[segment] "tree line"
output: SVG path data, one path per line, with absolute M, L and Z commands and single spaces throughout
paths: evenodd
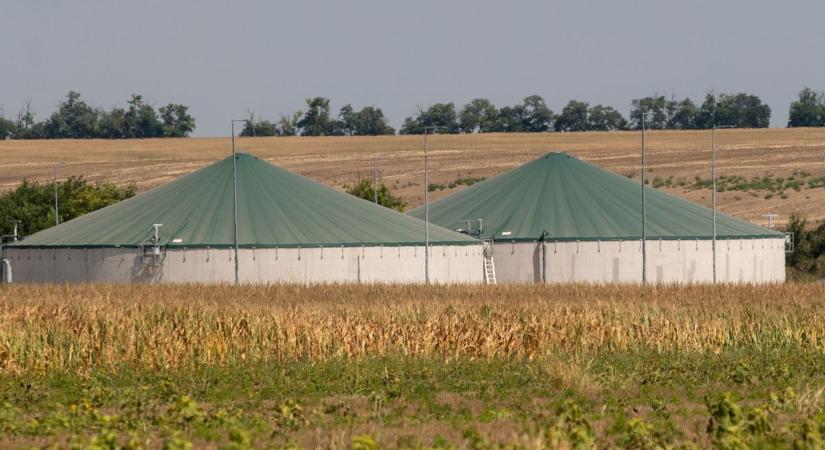
M 627 119 L 613 106 L 570 100 L 558 114 L 549 108 L 544 98 L 538 95 L 526 96 L 520 104 L 498 107 L 487 98 L 476 98 L 458 109 L 454 103 L 437 103 L 406 118 L 398 131 L 399 134 L 423 134 L 425 130 L 436 129 L 441 133 L 536 132 L 553 132 L 636 130 L 642 128 L 642 116 L 646 117 L 644 126 L 650 129 L 669 130 L 709 129 L 716 125 L 732 126 L 740 128 L 765 128 L 769 126 L 772 109 L 756 95 L 746 93 L 726 94 L 708 93 L 699 105 L 689 98 L 679 99 L 662 95 L 653 95 L 632 100 L 630 113 Z M 396 134 L 379 107 L 368 106 L 356 111 L 348 104 L 341 108 L 335 118 L 332 114 L 329 99 L 322 97 L 306 99 L 307 108 L 285 116 L 274 122 L 257 118 L 251 113 L 241 136 L 331 136 Z M 791 106 L 788 126 L 825 126 L 825 95 L 805 87 Z
M 114 139 L 172 137 L 187 137 L 195 128 L 195 120 L 188 112 L 188 106 L 171 103 L 156 110 L 152 105 L 146 103 L 141 95 L 134 93 L 127 102 L 126 108 L 117 107 L 107 110 L 87 104 L 78 92 L 70 91 L 52 114 L 46 120 L 36 121 L 29 102 L 19 111 L 15 120 L 7 119 L 0 113 L 0 139 L 36 139 L 91 138 Z
M 288 116 L 283 116 L 276 122 L 258 119 L 251 112 L 240 135 L 245 136 L 345 136 L 367 135 L 371 136 L 395 134 L 395 129 L 389 125 L 387 119 L 381 109 L 373 106 L 368 106 L 356 111 L 349 103 L 340 109 L 336 118 L 332 118 L 329 98 L 316 97 L 306 100 L 307 111 L 300 110 Z
M 615 107 L 571 100 L 557 113 L 549 108 L 545 99 L 538 95 L 526 96 L 520 103 L 510 106 L 497 107 L 489 99 L 477 98 L 459 108 L 453 103 L 437 103 L 406 118 L 397 134 L 424 134 L 425 130 L 435 128 L 441 133 L 538 132 L 556 132 L 635 130 L 641 128 L 644 115 L 646 128 L 668 130 L 708 129 L 717 124 L 742 128 L 762 128 L 770 126 L 771 108 L 755 95 L 746 93 L 726 94 L 708 93 L 701 103 L 657 94 L 632 100 L 630 114 L 625 118 Z M 184 105 L 171 103 L 156 110 L 137 94 L 132 95 L 125 108 L 115 107 L 110 110 L 92 107 L 82 100 L 79 93 L 72 91 L 48 119 L 37 122 L 28 104 L 21 109 L 15 120 L 7 119 L 0 113 L 0 139 L 99 138 L 112 139 L 189 136 L 195 127 L 195 121 Z M 328 97 L 315 97 L 306 100 L 306 108 L 272 121 L 260 118 L 251 113 L 241 132 L 241 136 L 371 136 L 396 134 L 380 107 L 366 106 L 357 111 L 348 103 L 333 114 Z M 790 105 L 788 127 L 825 127 L 825 94 L 805 87 Z

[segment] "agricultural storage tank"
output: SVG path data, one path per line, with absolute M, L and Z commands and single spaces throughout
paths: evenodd
M 5 247 L 4 254 L 11 261 L 15 282 L 232 282 L 235 278 L 233 218 L 233 162 L 229 157 L 170 183 L 116 204 L 35 234 Z M 246 154 L 237 154 L 238 271 L 241 282 L 421 282 L 425 281 L 424 223 L 417 219 L 335 190 Z M 430 274 L 432 281 L 444 283 L 469 283 L 482 281 L 482 245 L 476 239 L 432 225 L 430 231 Z
M 478 233 L 478 219 L 482 219 L 482 237 L 492 240 L 493 260 L 498 281 L 519 282 L 638 282 L 642 281 L 641 212 L 641 191 L 638 182 L 601 169 L 563 153 L 550 153 L 511 171 L 479 183 L 430 205 L 430 222 L 453 229 L 472 227 L 471 234 Z M 652 188 L 646 187 L 646 220 L 647 280 L 653 282 L 709 282 L 713 280 L 712 231 L 712 210 Z M 767 283 L 785 281 L 784 234 L 717 213 L 717 279 L 721 282 Z M 420 219 L 425 215 L 422 207 L 409 213 Z

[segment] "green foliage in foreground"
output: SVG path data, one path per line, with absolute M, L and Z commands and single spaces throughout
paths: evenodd
M 825 354 L 800 352 L 792 348 L 753 349 L 710 354 L 611 353 L 550 357 L 538 360 L 490 361 L 405 359 L 401 358 L 193 368 L 179 371 L 114 369 L 108 373 L 74 374 L 7 374 L 0 376 L 0 447 L 51 445 L 74 448 L 319 448 L 639 448 L 821 448 L 825 431 Z
M 10 234 L 13 230 L 12 219 L 21 221 L 18 233 L 23 237 L 55 225 L 54 183 L 36 183 L 25 180 L 14 190 L 0 195 L 0 235 Z M 72 177 L 64 182 L 57 182 L 59 218 L 61 223 L 134 196 L 137 192 L 134 184 L 121 187 L 111 183 L 99 183 L 93 184 L 79 177 Z
M 792 214 L 789 220 L 786 231 L 794 233 L 795 248 L 793 253 L 788 254 L 786 264 L 804 273 L 808 273 L 821 277 L 825 277 L 825 222 L 814 227 L 809 226 L 808 222 L 805 218 L 798 214 Z

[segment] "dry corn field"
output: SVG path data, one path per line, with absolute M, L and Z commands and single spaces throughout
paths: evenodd
M 533 449 L 568 448 L 817 448 L 825 436 L 825 285 L 812 283 L 768 286 L 495 286 L 277 285 L 273 286 L 129 285 L 0 285 L 0 448 L 355 448 Z
M 789 284 L 763 287 L 631 287 L 570 285 L 550 288 L 506 286 L 489 287 L 313 286 L 242 287 L 107 285 L 65 286 L 11 286 L 0 289 L 0 369 L 20 373 L 62 370 L 83 372 L 126 367 L 175 368 L 243 361 L 286 362 L 300 360 L 319 361 L 387 356 L 466 359 L 520 358 L 533 359 L 562 354 L 636 351 L 713 353 L 745 346 L 786 346 L 825 352 L 825 284 Z

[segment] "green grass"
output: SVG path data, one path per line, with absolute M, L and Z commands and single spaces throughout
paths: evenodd
M 788 448 L 804 438 L 813 443 L 825 433 L 824 354 L 808 350 L 752 347 L 713 354 L 612 352 L 555 356 L 532 360 L 462 360 L 395 358 L 202 367 L 170 371 L 115 370 L 84 375 L 55 373 L 0 375 L 0 447 L 26 447 L 34 443 L 64 447 L 91 448 L 184 446 L 224 448 L 342 447 L 487 448 L 509 445 L 531 447 L 538 441 L 548 446 L 649 448 L 691 446 Z
M 431 183 L 428 185 L 428 189 L 430 192 L 439 191 L 447 189 L 453 189 L 461 185 L 471 186 L 477 183 L 486 179 L 485 177 L 461 177 L 449 183 Z
M 759 176 L 748 179 L 741 176 L 722 175 L 717 180 L 717 191 L 722 192 L 731 191 L 746 192 L 757 196 L 760 192 L 766 200 L 777 195 L 784 199 L 788 198 L 786 191 L 800 192 L 804 189 L 816 189 L 825 187 L 825 177 L 812 177 L 810 173 L 802 171 L 797 171 L 788 177 L 776 177 L 772 175 Z M 667 178 L 655 177 L 651 183 L 654 188 L 671 188 L 680 187 L 687 191 L 708 190 L 712 188 L 712 180 L 696 177 L 692 180 L 670 176 Z

